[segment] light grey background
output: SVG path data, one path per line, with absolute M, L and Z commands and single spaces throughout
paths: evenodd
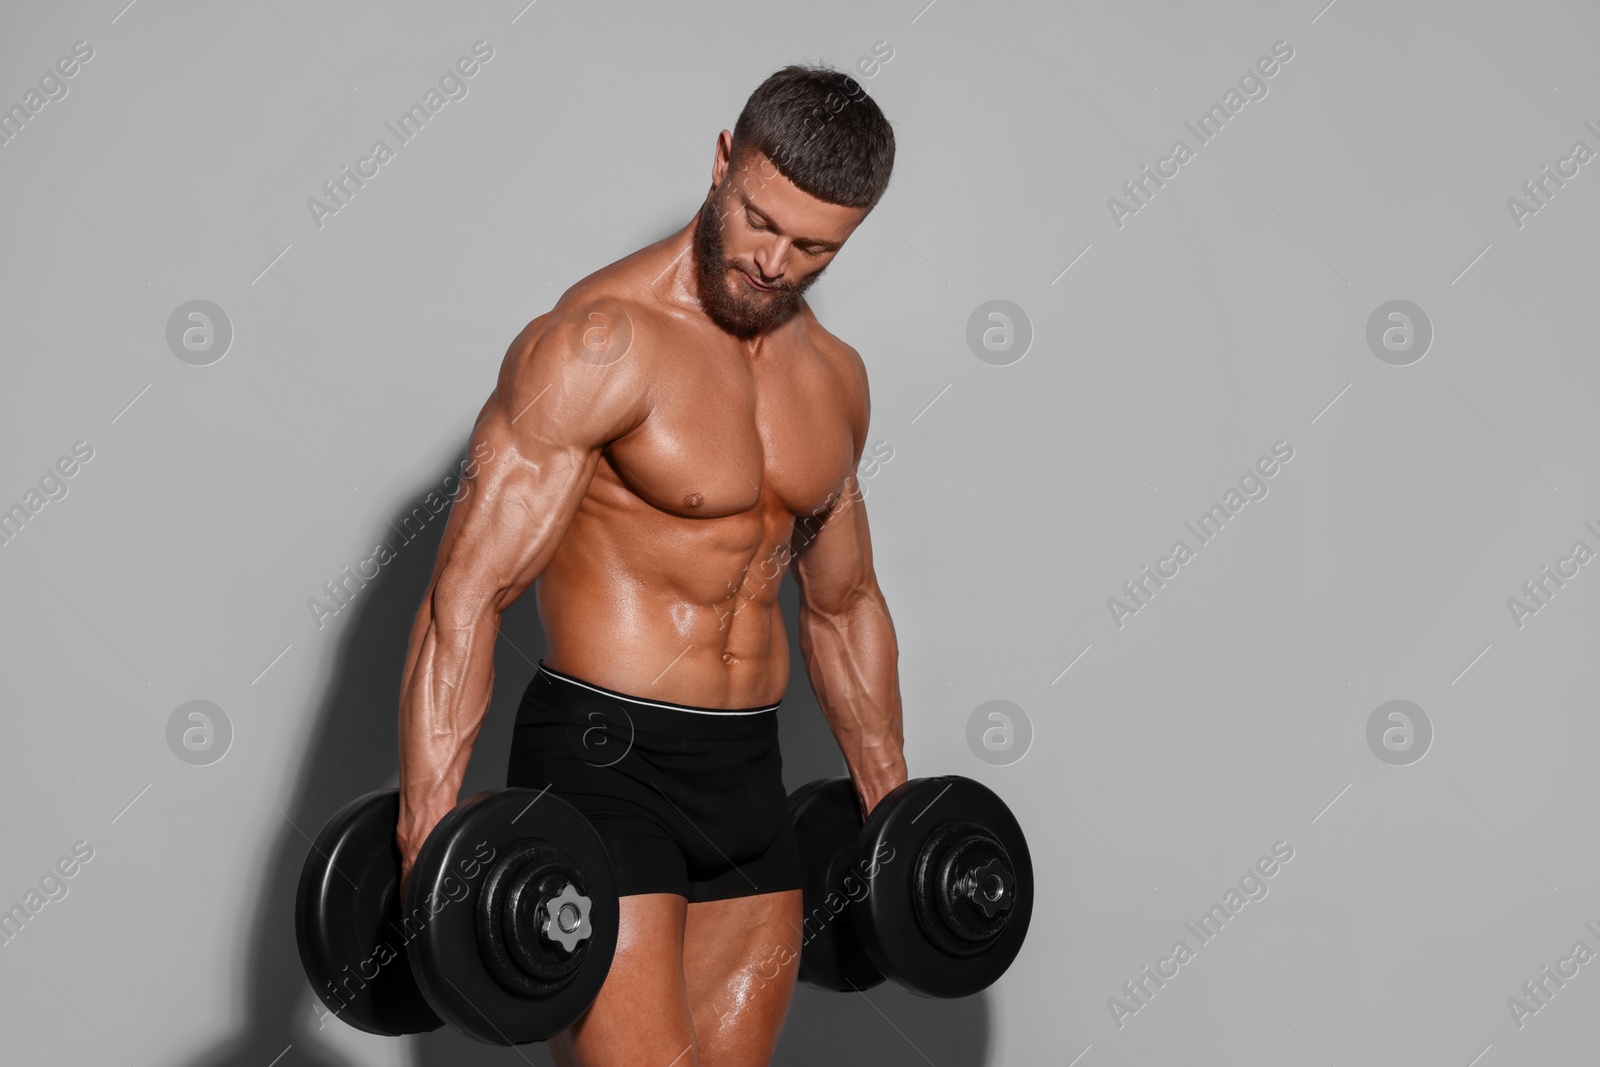
M 852 65 L 886 40 L 894 57 L 865 83 L 897 128 L 898 164 L 888 194 L 812 293 L 821 321 L 864 354 L 873 387 L 872 439 L 893 450 L 867 483 L 879 573 L 898 627 L 910 771 L 969 774 L 1003 794 L 1029 831 L 1039 886 L 1031 937 L 1012 970 L 983 996 L 942 1004 L 882 986 L 864 997 L 798 992 L 778 1063 L 1424 1065 L 1570 1064 L 1594 1055 L 1600 964 L 1589 964 L 1519 1029 L 1506 1002 L 1600 922 L 1594 715 L 1595 566 L 1586 566 L 1519 628 L 1506 604 L 1595 525 L 1598 162 L 1589 164 L 1519 229 L 1506 202 L 1600 123 L 1600 14 L 1574 2 L 970 3 L 473 2 L 429 5 L 116 1 L 6 6 L 0 31 L 0 104 L 12 105 L 79 39 L 95 56 L 0 154 L 1 506 L 10 508 L 80 439 L 95 455 L 0 553 L 2 905 L 10 907 L 78 840 L 95 855 L 0 953 L 4 1056 L 9 1062 L 155 1065 L 549 1063 L 544 1046 L 490 1050 L 451 1036 L 380 1040 L 317 1017 L 293 947 L 290 905 L 307 838 L 344 799 L 394 781 L 394 708 L 406 637 L 444 518 L 320 631 L 306 605 L 451 472 L 509 340 L 574 280 L 687 222 L 707 191 L 714 141 L 762 77 L 793 60 Z M 494 59 L 321 230 L 305 205 L 480 39 Z M 1295 453 L 1217 537 L 1120 628 L 1106 605 L 1280 440 Z M 1159 157 L 1278 40 L 1295 53 L 1217 137 L 1119 228 L 1106 202 Z M 1295 856 L 1120 1029 L 1107 1003 L 1160 956 L 1278 840 Z M 528 600 L 508 614 L 496 657 L 499 686 L 467 786 L 497 784 L 513 708 L 543 642 Z M 782 725 L 789 786 L 843 769 L 796 660 Z M 1368 316 L 1396 298 L 1424 308 L 1435 334 L 1425 359 L 1393 367 L 1367 347 Z M 234 339 L 220 362 L 193 367 L 167 348 L 168 315 L 195 298 L 225 309 Z M 1393 698 L 1421 706 L 1435 731 L 1425 759 L 1395 767 L 1367 747 L 1367 718 Z M 1035 335 L 1024 359 L 995 367 L 967 348 L 968 316 L 995 298 L 1023 308 Z M 214 701 L 234 730 L 225 758 L 197 767 L 168 750 L 168 717 L 187 700 Z M 1034 734 L 1024 759 L 996 767 L 968 749 L 972 710 L 1002 698 L 1024 709 Z

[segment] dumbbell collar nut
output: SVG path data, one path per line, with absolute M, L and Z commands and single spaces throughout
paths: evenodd
M 1001 911 L 1009 910 L 1014 902 L 1015 877 L 1008 866 L 996 856 L 971 870 L 961 873 L 955 891 L 966 897 L 988 918 L 992 918 Z
M 571 952 L 579 943 L 592 935 L 593 929 L 590 920 L 592 900 L 580 893 L 569 881 L 559 893 L 542 902 L 537 919 L 539 935 L 548 942 L 559 944 L 566 952 Z

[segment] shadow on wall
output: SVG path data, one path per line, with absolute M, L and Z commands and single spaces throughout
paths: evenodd
M 363 793 L 397 784 L 397 708 L 410 628 L 431 574 L 448 513 L 441 513 L 404 546 L 392 540 L 399 553 L 329 624 L 336 645 L 334 670 L 318 710 L 297 781 L 284 809 L 289 823 L 261 851 L 261 892 L 255 901 L 242 904 L 251 927 L 248 955 L 242 960 L 247 1017 L 243 1031 L 191 1061 L 188 1067 L 355 1067 L 360 1061 L 339 1050 L 372 1044 L 382 1061 L 394 1057 L 426 1067 L 549 1066 L 554 1062 L 544 1043 L 509 1048 L 481 1045 L 448 1028 L 400 1040 L 362 1034 L 327 1016 L 301 969 L 294 935 L 293 910 L 299 872 L 317 831 L 345 802 Z M 843 1067 L 856 1064 L 937 1062 L 942 1067 L 978 1067 L 987 1061 L 989 1014 L 985 995 L 958 1001 L 929 1001 L 887 983 L 864 993 L 837 994 L 799 985 L 773 1064 L 798 1067 L 827 1059 Z M 462 796 L 503 785 L 515 712 L 545 645 L 532 591 L 504 614 L 495 653 L 495 691 L 463 785 Z M 797 641 L 797 590 L 787 577 L 779 597 L 790 641 L 791 679 L 779 714 L 785 785 L 791 791 L 813 778 L 845 774 L 845 765 L 805 675 Z

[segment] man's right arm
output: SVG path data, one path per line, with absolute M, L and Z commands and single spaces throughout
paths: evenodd
M 549 563 L 589 486 L 605 445 L 629 432 L 648 416 L 649 397 L 636 353 L 605 351 L 604 343 L 633 345 L 634 317 L 613 300 L 569 310 L 558 309 L 530 324 L 508 350 L 496 387 L 479 416 L 470 439 L 469 456 L 486 456 L 466 477 L 450 513 L 427 589 L 414 621 L 403 675 L 399 715 L 400 803 L 397 836 L 404 880 L 426 835 L 455 803 L 492 691 L 494 645 L 503 611 L 518 599 Z

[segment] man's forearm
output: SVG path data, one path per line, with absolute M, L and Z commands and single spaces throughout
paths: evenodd
M 801 607 L 799 623 L 800 646 L 812 686 L 849 767 L 865 814 L 890 790 L 906 780 L 902 711 L 898 680 L 898 648 L 893 626 L 880 591 L 875 586 L 852 598 L 837 612 L 820 612 Z
M 429 599 L 419 609 L 402 684 L 399 720 L 400 795 L 402 824 L 412 817 L 439 816 L 453 807 L 489 703 L 493 681 L 493 649 L 499 618 L 491 608 L 465 624 L 453 621 L 467 614 Z

